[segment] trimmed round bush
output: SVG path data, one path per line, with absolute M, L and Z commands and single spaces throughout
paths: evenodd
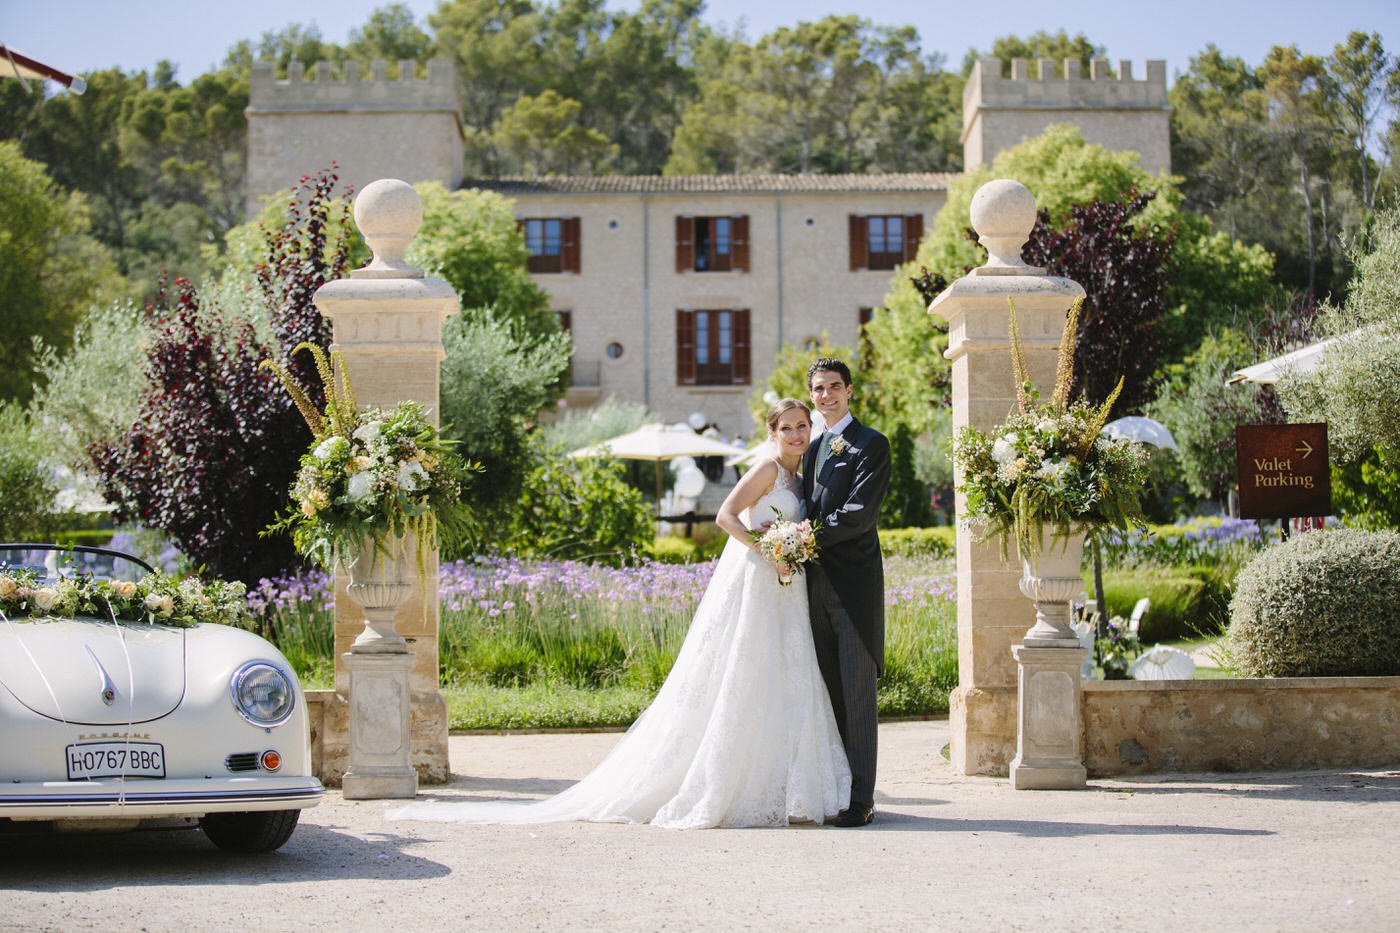
M 1231 604 L 1230 647 L 1242 675 L 1256 677 L 1400 675 L 1400 533 L 1335 529 L 1298 535 L 1261 553 L 1240 572 Z

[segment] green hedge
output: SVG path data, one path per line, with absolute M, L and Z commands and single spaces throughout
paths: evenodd
M 1231 608 L 1229 650 L 1242 675 L 1252 677 L 1356 676 L 1400 675 L 1400 534 L 1341 528 L 1302 534 L 1262 552 L 1241 571 Z
M 935 559 L 952 559 L 955 554 L 955 528 L 951 526 L 938 526 L 882 529 L 878 533 L 883 555 Z
M 106 546 L 111 540 L 114 534 L 114 529 L 83 529 L 77 530 L 60 532 L 55 535 L 55 543 L 66 545 Z
M 1227 616 L 1229 596 L 1225 586 L 1205 567 L 1163 569 L 1105 570 L 1103 574 L 1104 599 L 1109 616 L 1129 617 L 1138 600 L 1146 596 L 1152 602 L 1139 631 L 1139 638 L 1147 644 L 1217 632 L 1223 629 Z M 1084 575 L 1086 593 L 1093 593 L 1092 569 L 1086 569 Z
M 940 560 L 953 558 L 955 554 L 955 529 L 951 526 L 880 529 L 879 536 L 883 554 L 888 557 L 892 556 Z M 679 564 L 711 560 L 718 557 L 728 539 L 728 534 L 721 533 L 704 540 L 690 539 L 674 536 L 657 537 L 648 547 L 647 556 L 660 563 Z

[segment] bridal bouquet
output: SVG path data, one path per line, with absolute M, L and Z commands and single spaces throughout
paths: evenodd
M 303 457 L 290 494 L 295 506 L 268 531 L 291 530 L 297 551 L 328 570 L 339 560 L 349 565 L 367 546 L 384 551 L 390 542 L 414 537 L 419 572 L 423 574 L 426 555 L 436 548 L 441 532 L 456 533 L 469 518 L 463 492 L 476 465 L 462 460 L 449 446 L 418 403 L 405 401 L 390 409 L 358 408 L 338 353 L 328 359 L 318 346 L 301 344 L 312 352 L 327 393 L 325 415 L 317 411 L 301 388 L 280 365 L 267 363 L 283 382 L 312 430 L 313 440 Z
M 809 520 L 795 522 L 779 517 L 765 532 L 751 532 L 760 553 L 768 561 L 787 568 L 793 574 L 803 572 L 805 563 L 816 557 L 818 549 L 813 523 Z M 791 582 L 791 577 L 779 581 L 785 586 Z

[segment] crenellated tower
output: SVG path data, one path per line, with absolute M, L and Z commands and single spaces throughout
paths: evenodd
M 255 217 L 265 196 L 293 185 L 303 175 L 338 162 L 342 181 L 359 189 L 379 178 L 399 178 L 410 182 L 436 180 L 453 189 L 463 178 L 463 125 L 452 62 L 444 60 L 430 61 L 426 79 L 416 78 L 413 61 L 401 61 L 393 79 L 385 62 L 374 61 L 367 81 L 356 62 L 345 62 L 340 79 L 333 78 L 330 62 L 319 62 L 309 76 L 301 62 L 290 63 L 287 79 L 277 79 L 272 62 L 255 62 L 252 67 L 248 108 L 247 211 Z
M 1165 60 L 1147 60 L 1143 80 L 1133 78 L 1132 61 L 1119 61 L 1116 75 L 1110 72 L 1108 59 L 1092 59 L 1087 77 L 1078 60 L 1037 59 L 1034 65 L 1026 59 L 1012 59 L 1010 77 L 1003 76 L 1003 62 L 997 58 L 978 60 L 964 88 L 963 125 L 964 166 L 969 169 L 990 163 L 998 153 L 1038 134 L 1054 123 L 1075 123 L 1086 140 L 1116 150 L 1138 151 L 1143 169 L 1153 172 L 1170 171 L 1169 114 Z

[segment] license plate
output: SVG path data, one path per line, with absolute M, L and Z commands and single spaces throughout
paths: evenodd
M 68 745 L 66 751 L 68 780 L 125 776 L 134 776 L 164 778 L 165 768 L 163 745 L 156 743 L 118 741 L 114 742 L 84 743 Z

